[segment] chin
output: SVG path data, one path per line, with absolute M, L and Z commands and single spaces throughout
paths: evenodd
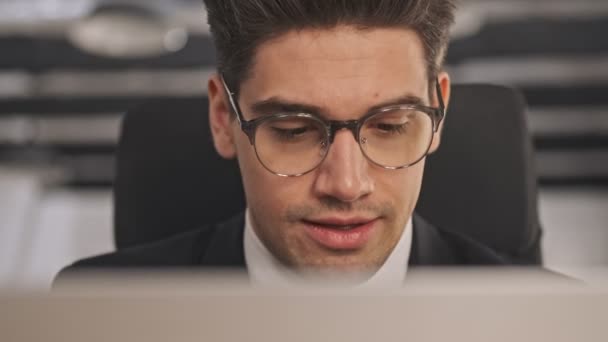
M 353 285 L 363 283 L 372 277 L 378 269 L 374 268 L 366 267 L 359 265 L 354 265 L 332 264 L 330 265 L 315 265 L 299 269 L 298 276 L 304 281 L 311 281 L 320 285 L 330 283 L 333 285 Z
M 305 273 L 330 274 L 341 274 L 364 273 L 372 273 L 378 270 L 381 263 L 371 261 L 364 258 L 348 256 L 332 256 L 328 257 L 320 257 L 315 260 L 310 260 L 297 268 L 301 271 Z

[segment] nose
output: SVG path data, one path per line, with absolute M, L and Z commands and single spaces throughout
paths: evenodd
M 335 135 L 333 143 L 329 145 L 329 150 L 327 155 L 317 171 L 314 186 L 315 194 L 320 197 L 331 197 L 342 202 L 354 202 L 371 193 L 374 189 L 374 183 L 369 173 L 370 164 L 360 149 L 359 145 L 354 136 L 348 129 L 340 129 Z

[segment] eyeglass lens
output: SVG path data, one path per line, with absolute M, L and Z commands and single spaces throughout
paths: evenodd
M 255 138 L 255 149 L 261 163 L 272 172 L 284 175 L 296 175 L 305 173 L 317 167 L 323 160 L 328 151 L 329 141 L 328 127 L 321 121 L 312 117 L 290 115 L 271 119 L 263 122 L 257 128 Z M 366 119 L 361 126 L 359 132 L 359 142 L 362 151 L 369 160 L 378 165 L 388 168 L 398 168 L 410 165 L 421 159 L 428 151 L 433 135 L 433 121 L 429 115 L 421 111 L 406 107 L 380 112 Z

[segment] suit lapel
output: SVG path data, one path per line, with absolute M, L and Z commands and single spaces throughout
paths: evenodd
M 455 264 L 455 258 L 445 240 L 441 237 L 437 228 L 432 225 L 418 215 L 414 213 L 413 222 L 413 231 L 412 248 L 410 255 L 409 266 L 445 265 Z
M 207 266 L 224 267 L 245 268 L 245 262 L 243 242 L 244 222 L 244 212 L 229 220 L 217 225 L 215 234 L 211 238 L 207 245 L 206 252 L 202 255 L 201 264 Z

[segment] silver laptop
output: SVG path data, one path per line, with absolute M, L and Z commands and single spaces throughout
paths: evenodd
M 241 275 L 220 273 L 192 274 L 181 273 L 151 274 L 136 273 L 90 274 L 65 282 L 51 293 L 44 294 L 22 293 L 5 293 L 0 296 L 0 341 L 55 341 L 59 342 L 128 341 L 262 341 L 301 342 L 320 341 L 464 341 L 468 342 L 573 341 L 608 341 L 608 288 L 605 284 L 591 285 L 545 272 L 525 270 L 437 270 L 429 271 L 411 271 L 403 288 L 362 288 L 355 286 L 324 286 L 320 284 L 278 288 L 256 286 Z

